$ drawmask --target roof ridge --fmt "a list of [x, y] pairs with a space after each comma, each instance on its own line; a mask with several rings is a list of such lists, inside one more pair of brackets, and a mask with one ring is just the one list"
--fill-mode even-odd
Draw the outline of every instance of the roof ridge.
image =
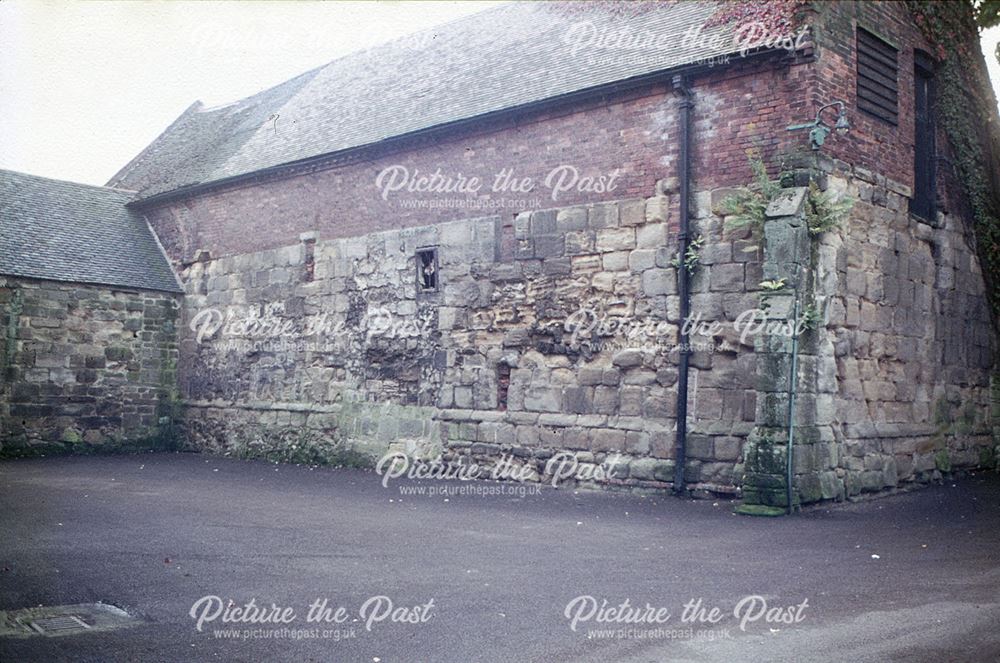
[[257, 97], [265, 95], [294, 82], [311, 74], [314, 75], [332, 63], [327, 63], [313, 68], [303, 72], [281, 82], [241, 98], [212, 106], [202, 106], [194, 111], [203, 113], [208, 112], [213, 112], [241, 104]]

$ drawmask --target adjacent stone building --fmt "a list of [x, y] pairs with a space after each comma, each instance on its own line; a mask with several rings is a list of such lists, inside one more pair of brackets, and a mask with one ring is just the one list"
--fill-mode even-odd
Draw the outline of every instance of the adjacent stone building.
[[[192, 449], [304, 461], [350, 462], [394, 450], [454, 462], [515, 462], [534, 480], [551, 480], [555, 458], [573, 457], [573, 480], [592, 485], [740, 494], [749, 501], [783, 505], [790, 471], [793, 501], [840, 499], [996, 463], [989, 395], [997, 342], [966, 192], [947, 164], [951, 147], [931, 104], [937, 52], [902, 3], [783, 3], [764, 13], [739, 12], [750, 4], [678, 3], [514, 3], [337, 61], [252, 97], [216, 109], [194, 104], [108, 184], [136, 191], [127, 202], [129, 218], [146, 218], [163, 245], [184, 288], [176, 332], [181, 438]], [[772, 182], [755, 187], [747, 153]]]
[[122, 448], [172, 447], [177, 413], [176, 365], [178, 352], [176, 322], [182, 290], [160, 246], [143, 217], [124, 207], [133, 196], [130, 192], [70, 183], [0, 170], [0, 327], [3, 331], [0, 355], [0, 453], [6, 456], [56, 453], [70, 449], [81, 452]]

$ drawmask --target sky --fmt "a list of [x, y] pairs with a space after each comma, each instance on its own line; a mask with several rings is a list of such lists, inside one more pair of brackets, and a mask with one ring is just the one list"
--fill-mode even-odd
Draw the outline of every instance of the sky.
[[[197, 99], [210, 106], [246, 97], [344, 55], [499, 4], [491, 1], [387, 2], [245, 2], [140, 0], [129, 2], [68, 2], [64, 0], [18, 0], [0, 3], [0, 167], [55, 178], [102, 185]], [[1000, 90], [1000, 66], [991, 54], [1000, 36], [1000, 26], [983, 35], [994, 89]]]

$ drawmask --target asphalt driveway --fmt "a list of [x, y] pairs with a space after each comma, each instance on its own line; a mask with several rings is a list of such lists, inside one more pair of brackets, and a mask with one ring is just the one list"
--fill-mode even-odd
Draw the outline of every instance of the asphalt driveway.
[[[735, 517], [729, 503], [547, 489], [519, 495], [517, 484], [392, 481], [387, 488], [372, 471], [298, 468], [181, 453], [117, 457], [37, 459], [0, 463], [0, 610], [104, 602], [126, 610], [138, 623], [118, 629], [57, 636], [17, 634], [0, 639], [0, 661], [321, 661], [377, 663], [505, 661], [1000, 661], [1000, 482], [995, 475], [981, 475], [896, 497], [811, 511], [787, 519]], [[404, 494], [420, 487], [435, 494]]]

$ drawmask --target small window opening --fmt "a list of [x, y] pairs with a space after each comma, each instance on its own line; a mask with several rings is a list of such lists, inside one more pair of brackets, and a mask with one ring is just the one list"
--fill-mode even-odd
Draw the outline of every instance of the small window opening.
[[314, 280], [315, 268], [315, 240], [308, 240], [303, 242], [304, 258], [304, 271], [303, 280], [306, 282], [310, 282]]
[[497, 368], [497, 397], [498, 409], [502, 411], [507, 410], [507, 404], [511, 373], [511, 367], [506, 364], [499, 364]]
[[438, 288], [438, 261], [436, 248], [427, 248], [425, 249], [420, 249], [416, 252], [417, 262], [417, 282], [418, 290], [426, 292], [436, 291]]
[[499, 230], [496, 235], [498, 244], [497, 245], [496, 257], [499, 262], [510, 262], [514, 260], [516, 251], [515, 215], [512, 215], [509, 219], [499, 222]]

